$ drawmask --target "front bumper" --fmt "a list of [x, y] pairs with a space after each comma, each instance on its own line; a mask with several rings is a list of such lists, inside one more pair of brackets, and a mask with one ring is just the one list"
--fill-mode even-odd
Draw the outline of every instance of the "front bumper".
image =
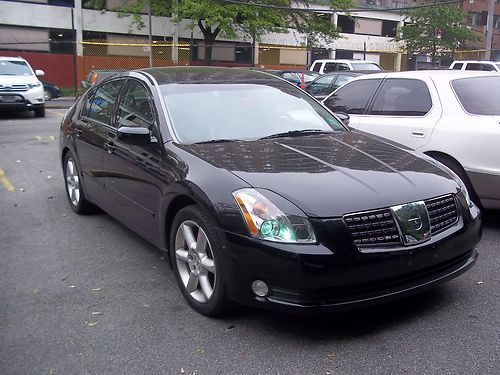
[[6, 91], [0, 93], [0, 110], [26, 110], [33, 109], [39, 107], [44, 106], [45, 101], [43, 88], [37, 87], [27, 91], [17, 92], [4, 92]]
[[[456, 225], [436, 235], [426, 242], [415, 246], [368, 253], [362, 253], [346, 240], [342, 230], [345, 226], [341, 219], [329, 219], [314, 223], [315, 229], [322, 226], [339, 234], [337, 245], [323, 240], [320, 228], [319, 243], [314, 245], [280, 244], [257, 240], [229, 233], [224, 234], [229, 245], [224, 251], [222, 263], [228, 297], [239, 303], [264, 308], [287, 311], [342, 310], [356, 308], [385, 302], [424, 291], [458, 276], [472, 267], [479, 255], [474, 249], [481, 237], [481, 222], [479, 210], [475, 207], [465, 214]], [[251, 283], [256, 280], [263, 280], [269, 287], [269, 294], [265, 297], [258, 297], [251, 291]]]

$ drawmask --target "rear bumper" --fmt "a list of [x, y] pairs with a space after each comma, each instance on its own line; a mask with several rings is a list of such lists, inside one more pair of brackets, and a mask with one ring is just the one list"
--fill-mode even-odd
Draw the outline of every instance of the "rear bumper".
[[[427, 242], [408, 249], [366, 254], [342, 245], [337, 248], [320, 243], [315, 245], [297, 245], [269, 243], [231, 234], [225, 234], [229, 244], [223, 259], [223, 269], [226, 276], [226, 289], [230, 298], [239, 303], [268, 309], [299, 312], [304, 311], [335, 311], [357, 308], [390, 301], [427, 290], [462, 274], [473, 266], [478, 256], [474, 249], [481, 236], [481, 221], [479, 211], [474, 207], [472, 215], [464, 215], [463, 220], [454, 227], [437, 235]], [[268, 285], [270, 292], [266, 297], [257, 297], [251, 290], [251, 283], [256, 280], [263, 280]]]

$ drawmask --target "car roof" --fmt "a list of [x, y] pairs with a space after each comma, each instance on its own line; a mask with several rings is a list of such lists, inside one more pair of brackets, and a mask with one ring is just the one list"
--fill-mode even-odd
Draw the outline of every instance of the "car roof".
[[484, 63], [493, 64], [500, 63], [500, 61], [496, 61], [482, 60], [456, 60], [452, 62], [455, 63]]
[[212, 67], [202, 66], [198, 67], [188, 66], [181, 66], [177, 67], [147, 68], [137, 71], [151, 75], [160, 85], [180, 83], [214, 83], [246, 83], [271, 81], [275, 82], [277, 81], [281, 82], [281, 79], [270, 73], [262, 71], [242, 68]]
[[377, 64], [376, 62], [368, 60], [350, 59], [319, 59], [314, 61], [315, 62], [335, 62], [354, 63], [358, 62], [363, 63], [370, 63]]
[[27, 61], [23, 58], [19, 57], [12, 57], [4, 56], [0, 56], [0, 60], [18, 61]]
[[447, 70], [423, 70], [415, 71], [393, 72], [377, 73], [359, 76], [355, 80], [386, 78], [411, 78], [418, 79], [429, 78], [436, 81], [449, 81], [454, 79], [474, 77], [489, 77], [497, 75], [495, 72], [483, 71], [473, 71], [451, 70], [445, 69]]

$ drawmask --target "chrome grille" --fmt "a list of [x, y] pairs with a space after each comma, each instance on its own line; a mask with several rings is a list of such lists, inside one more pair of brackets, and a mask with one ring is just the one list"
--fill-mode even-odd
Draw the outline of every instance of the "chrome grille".
[[457, 205], [455, 199], [453, 195], [444, 196], [427, 200], [424, 201], [429, 215], [431, 227], [431, 233], [434, 234], [438, 233], [450, 227], [455, 224], [458, 220], [458, 212]]
[[0, 92], [13, 92], [26, 91], [28, 90], [28, 86], [23, 84], [16, 84], [12, 85], [0, 85]]
[[390, 209], [380, 209], [382, 210], [369, 211], [369, 212], [344, 215], [344, 220], [354, 238], [355, 245], [359, 247], [384, 246], [392, 246], [401, 244], [401, 240], [396, 223], [391, 213]]

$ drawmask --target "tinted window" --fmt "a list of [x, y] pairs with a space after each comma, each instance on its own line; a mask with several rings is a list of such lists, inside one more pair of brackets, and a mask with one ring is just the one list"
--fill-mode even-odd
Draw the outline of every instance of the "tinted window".
[[119, 126], [136, 127], [144, 127], [150, 129], [154, 122], [153, 112], [150, 101], [150, 96], [146, 88], [136, 81], [131, 81], [126, 87], [117, 112], [117, 121]]
[[413, 116], [423, 116], [431, 109], [432, 105], [431, 97], [426, 83], [422, 81], [414, 79], [388, 79], [383, 83], [381, 88], [378, 93], [371, 110], [369, 114], [378, 115]]
[[344, 75], [339, 75], [337, 80], [335, 82], [333, 89], [334, 90], [338, 88], [348, 82], [355, 78], [355, 77], [349, 75], [343, 74]]
[[500, 116], [500, 110], [499, 102], [500, 94], [500, 76], [494, 76], [490, 77], [476, 77], [460, 79], [452, 81], [452, 86], [457, 95], [460, 102], [466, 111], [472, 114], [485, 115], [489, 115]]
[[354, 62], [350, 64], [353, 66], [353, 70], [381, 70], [380, 66], [378, 64], [371, 62]]
[[323, 73], [326, 73], [333, 72], [337, 70], [338, 70], [337, 67], [338, 64], [336, 63], [325, 63], [324, 70], [323, 68]]
[[105, 84], [97, 89], [90, 105], [90, 109], [88, 113], [88, 117], [103, 123], [109, 125], [111, 124], [111, 120], [113, 108], [116, 99], [120, 88], [123, 82], [122, 80], [118, 80]]
[[470, 70], [489, 71], [493, 71], [495, 70], [493, 66], [488, 64], [478, 63], [468, 63], [466, 67], [466, 70]]
[[345, 130], [341, 123], [315, 100], [294, 86], [286, 84], [274, 82], [268, 85], [256, 84], [191, 84], [185, 83], [181, 84], [161, 86], [162, 93], [164, 97], [176, 136], [181, 143], [194, 143], [220, 139], [233, 140], [251, 140], [278, 133], [297, 130], [310, 129], [326, 131], [339, 130]]
[[348, 65], [343, 63], [339, 63], [338, 65], [338, 69], [339, 71], [343, 71], [350, 70]]
[[319, 78], [314, 82], [309, 85], [306, 90], [307, 91], [312, 94], [326, 94], [330, 92], [330, 86], [336, 77], [335, 75], [329, 75], [331, 76], [326, 76]]
[[312, 69], [314, 71], [319, 72], [321, 65], [321, 63], [314, 63]]
[[369, 100], [377, 88], [381, 80], [379, 79], [367, 79], [348, 83], [325, 100], [324, 104], [334, 112], [345, 112], [351, 114], [362, 114], [364, 112]]
[[461, 70], [463, 65], [463, 63], [456, 63], [455, 65], [454, 63], [453, 69], [456, 70]]

